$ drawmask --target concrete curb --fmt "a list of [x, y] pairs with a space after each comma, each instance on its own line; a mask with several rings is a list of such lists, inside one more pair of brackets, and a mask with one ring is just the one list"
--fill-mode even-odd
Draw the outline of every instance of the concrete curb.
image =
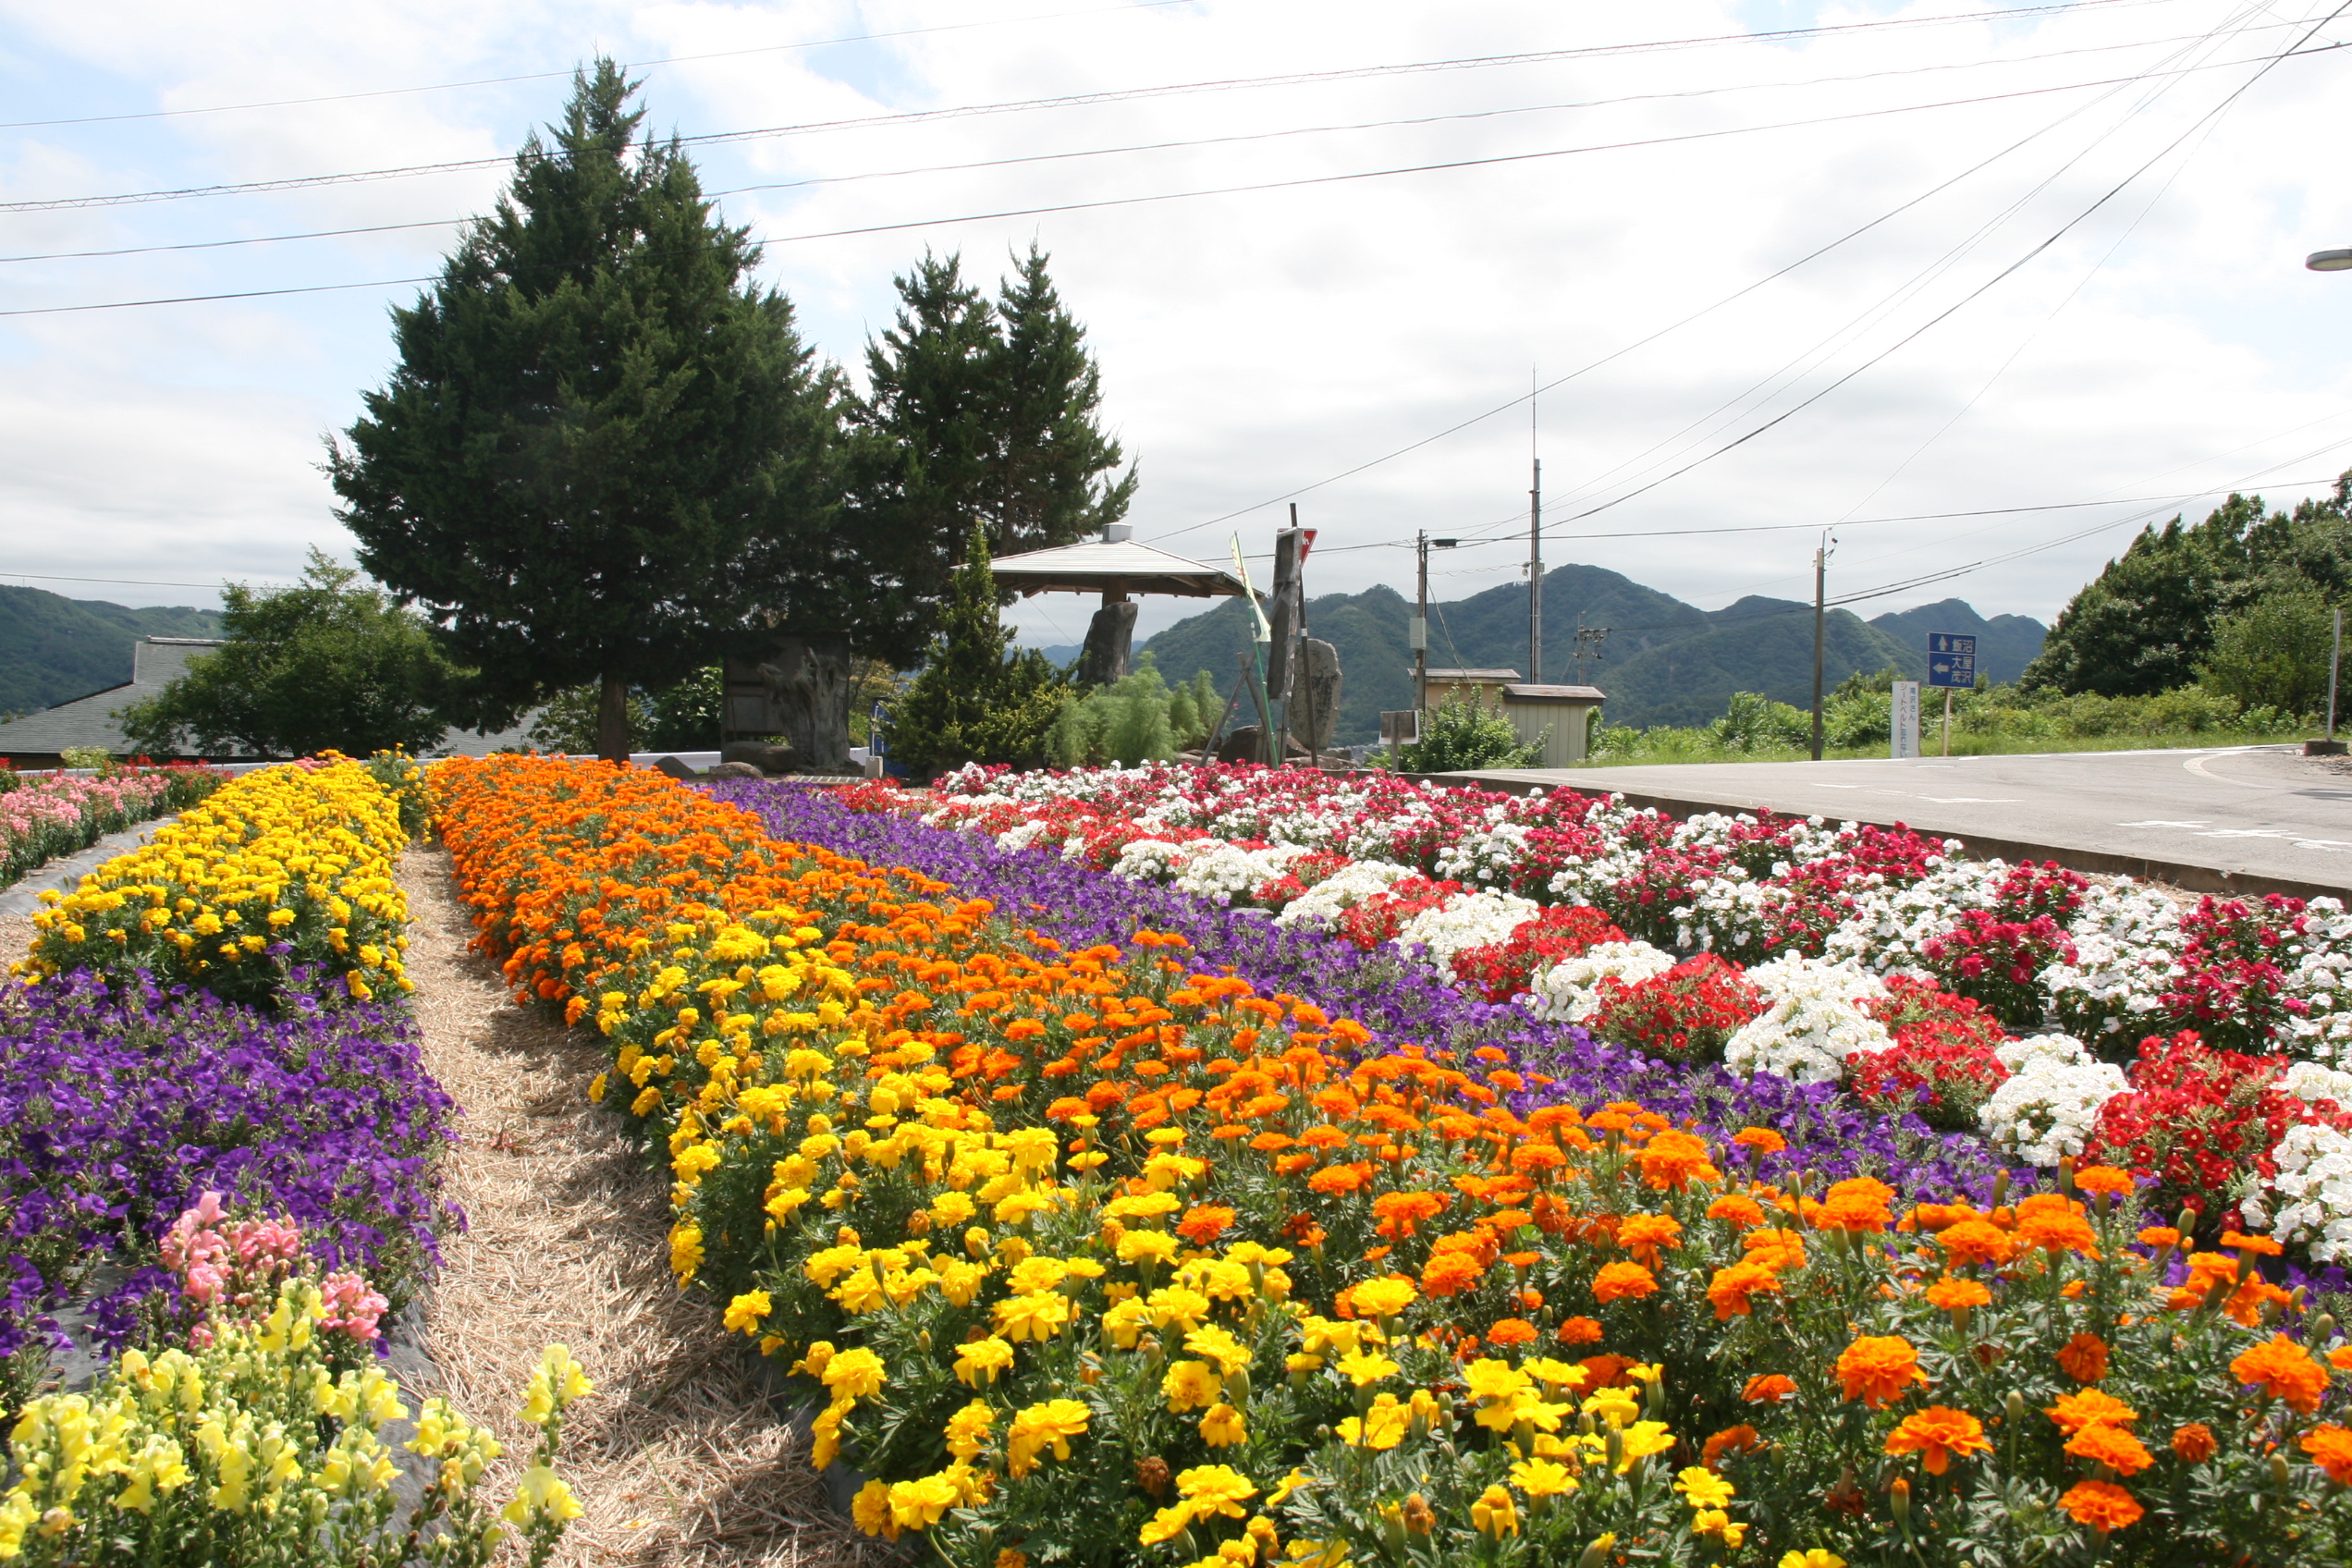
[[[1905, 821], [1901, 824], [1924, 834], [1961, 838], [1966, 858], [2010, 862], [2052, 860], [2070, 869], [2089, 874], [2126, 876], [2193, 891], [2236, 897], [2256, 897], [2272, 893], [2307, 900], [2317, 896], [2352, 898], [2352, 888], [2337, 883], [2286, 878], [2180, 861], [2122, 854], [2071, 843], [1945, 834], [1932, 827]], [[1654, 809], [1678, 819], [1711, 813], [1804, 816], [1811, 815], [1758, 802], [1567, 786], [1586, 794], [1619, 794], [1630, 807]], [[1518, 795], [1562, 786], [1532, 780], [1497, 778], [1471, 773], [1404, 775], [1417, 781], [1457, 787], [1468, 786]], [[1819, 814], [1823, 818], [1893, 827], [1903, 819], [1893, 814], [1842, 811]]]

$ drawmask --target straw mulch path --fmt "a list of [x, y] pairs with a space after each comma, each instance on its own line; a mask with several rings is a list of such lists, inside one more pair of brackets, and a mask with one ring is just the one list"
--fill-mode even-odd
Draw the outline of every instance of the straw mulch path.
[[408, 961], [427, 1067], [462, 1108], [461, 1141], [447, 1165], [447, 1194], [470, 1217], [467, 1233], [447, 1239], [425, 1330], [439, 1386], [429, 1389], [495, 1427], [509, 1452], [493, 1486], [503, 1496], [529, 1443], [513, 1412], [545, 1343], [565, 1341], [597, 1386], [569, 1415], [561, 1466], [586, 1510], [569, 1533], [558, 1562], [859, 1567], [883, 1556], [827, 1507], [801, 1437], [779, 1422], [750, 1378], [736, 1337], [725, 1335], [708, 1301], [678, 1289], [667, 1270], [668, 1185], [614, 1117], [588, 1105], [583, 1089], [603, 1060], [594, 1044], [546, 1016], [514, 1006], [495, 965], [465, 947], [472, 933], [443, 852], [411, 849], [398, 868], [412, 920]]

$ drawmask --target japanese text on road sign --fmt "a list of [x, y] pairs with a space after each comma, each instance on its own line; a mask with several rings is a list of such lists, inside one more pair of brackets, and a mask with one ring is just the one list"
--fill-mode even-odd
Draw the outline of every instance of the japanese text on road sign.
[[1976, 636], [1930, 632], [1929, 636], [1929, 687], [1946, 689], [1974, 689], [1976, 682], [1976, 665], [1977, 640]]

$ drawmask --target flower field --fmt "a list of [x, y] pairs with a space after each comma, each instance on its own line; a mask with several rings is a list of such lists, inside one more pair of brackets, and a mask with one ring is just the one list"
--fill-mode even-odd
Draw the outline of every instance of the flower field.
[[[436, 1165], [455, 1109], [424, 1070], [402, 996], [405, 906], [390, 868], [423, 808], [416, 765], [394, 756], [364, 764], [331, 757], [246, 774], [36, 914], [36, 945], [0, 1008], [0, 1408], [10, 1423], [0, 1508], [0, 1560], [40, 1564], [487, 1562], [510, 1533], [534, 1562], [545, 1561], [576, 1505], [552, 1470], [564, 1404], [588, 1391], [576, 1367], [552, 1351], [526, 1414], [541, 1437], [518, 1500], [499, 1514], [475, 1488], [499, 1444], [439, 1401], [427, 1402], [403, 1448], [420, 1473], [421, 1501], [402, 1507], [386, 1426], [411, 1414], [376, 1363], [385, 1315], [403, 1308], [426, 1280], [437, 1240], [462, 1219], [440, 1196]], [[43, 1370], [66, 1327], [113, 1359], [87, 1391], [45, 1387]]]
[[[2352, 1440], [2342, 1387], [2352, 1352], [2303, 1290], [2272, 1279], [2282, 1243], [2233, 1224], [2218, 1202], [2150, 1224], [2199, 1157], [2284, 1160], [2338, 1113], [2270, 1064], [2333, 1040], [2338, 911], [2214, 907], [2176, 916], [2046, 870], [1966, 867], [1917, 836], [1737, 823], [1678, 828], [1570, 798], [1518, 821], [1490, 798], [1348, 801], [1320, 778], [1241, 777], [1215, 830], [1107, 796], [1150, 779], [1024, 780], [1040, 800], [976, 791], [931, 827], [877, 791], [830, 801], [740, 784], [720, 800], [639, 770], [508, 756], [436, 765], [430, 784], [462, 888], [518, 998], [602, 1033], [612, 1056], [591, 1092], [640, 1121], [674, 1182], [671, 1265], [818, 1403], [815, 1459], [864, 1471], [858, 1523], [962, 1565], [1514, 1562], [2338, 1562], [2352, 1544]], [[2035, 1169], [2055, 1133], [2012, 1088], [2119, 1065], [2027, 1022], [2006, 983], [2153, 1024], [2122, 1091], [2101, 1098], [2080, 1157]], [[2218, 1006], [2209, 975], [2275, 1002], [2251, 1076], [2181, 1016]], [[2103, 996], [2052, 971], [2099, 974], [2090, 937], [2169, 947], [2178, 962]], [[2199, 1080], [2242, 1120], [2172, 1115], [2157, 1096]], [[1292, 820], [1320, 837], [1267, 853]]]
[[0, 768], [0, 888], [15, 882], [43, 862], [84, 849], [103, 837], [160, 815], [183, 810], [206, 797], [228, 777], [220, 770], [198, 766], [174, 766], [157, 769], [133, 769], [102, 778], [66, 775], [29, 778]]

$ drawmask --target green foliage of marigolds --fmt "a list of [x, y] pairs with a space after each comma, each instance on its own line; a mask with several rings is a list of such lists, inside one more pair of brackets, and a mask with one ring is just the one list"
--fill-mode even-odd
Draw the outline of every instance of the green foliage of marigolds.
[[998, 624], [995, 580], [989, 569], [986, 533], [975, 524], [945, 614], [943, 636], [922, 671], [891, 707], [888, 742], [892, 758], [917, 774], [931, 775], [972, 762], [1025, 764], [1040, 760], [1067, 691], [1042, 654], [1034, 649], [1010, 651], [1012, 631]]
[[510, 189], [491, 215], [473, 222], [422, 300], [394, 312], [398, 366], [330, 455], [330, 475], [368, 570], [445, 624], [457, 649], [481, 668], [475, 717], [503, 724], [552, 692], [593, 680], [602, 689], [601, 753], [624, 753], [626, 688], [668, 686], [705, 664], [727, 638], [753, 636], [767, 586], [753, 569], [754, 545], [776, 535], [827, 530], [839, 495], [838, 378], [801, 344], [789, 301], [750, 277], [759, 251], [743, 229], [721, 224], [677, 142], [633, 141], [644, 114], [628, 106], [636, 88], [609, 59], [582, 72], [550, 145], [534, 136], [517, 156]]
[[1400, 750], [1400, 768], [1412, 772], [1437, 772], [1535, 766], [1542, 757], [1540, 743], [1523, 743], [1508, 720], [1478, 704], [1456, 700], [1447, 702], [1425, 716], [1421, 740]]
[[1198, 671], [1190, 683], [1170, 688], [1148, 654], [1138, 668], [1113, 684], [1066, 698], [1047, 738], [1047, 757], [1055, 766], [1071, 767], [1168, 760], [1181, 751], [1199, 746], [1221, 712], [1222, 700], [1208, 671]]
[[331, 749], [360, 757], [387, 747], [422, 751], [446, 733], [441, 708], [464, 674], [450, 663], [423, 619], [395, 605], [379, 588], [359, 585], [357, 573], [313, 549], [300, 582], [288, 589], [258, 591], [238, 583], [224, 587], [226, 645], [197, 659], [153, 697], [128, 705], [117, 717], [134, 751], [158, 755], [182, 753], [302, 756]]

